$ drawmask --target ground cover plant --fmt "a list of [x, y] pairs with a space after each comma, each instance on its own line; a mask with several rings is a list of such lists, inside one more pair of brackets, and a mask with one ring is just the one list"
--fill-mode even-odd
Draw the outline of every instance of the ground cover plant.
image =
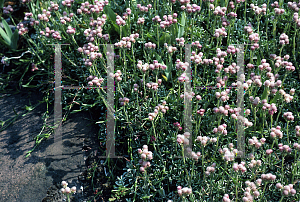
[[[19, 35], [27, 40], [31, 57], [23, 75], [29, 80], [23, 87], [36, 86], [43, 90], [52, 90], [46, 96], [47, 102], [53, 104], [54, 94], [49, 79], [54, 80], [54, 48], [50, 44], [70, 44], [62, 47], [62, 86], [75, 85], [91, 89], [63, 90], [62, 102], [66, 111], [70, 109], [69, 102], [76, 99], [76, 103], [79, 107], [70, 113], [91, 109], [98, 112], [95, 123], [99, 125], [98, 137], [101, 142], [100, 147], [105, 155], [107, 129], [106, 125], [107, 93], [105, 88], [109, 77], [114, 78], [115, 84], [114, 106], [115, 114], [115, 140], [116, 156], [123, 156], [122, 159], [107, 158], [104, 163], [108, 169], [107, 179], [114, 184], [106, 201], [267, 201], [299, 201], [300, 130], [299, 113], [299, 53], [300, 41], [299, 37], [300, 19], [299, 14], [300, 2], [284, 1], [213, 1], [168, 0], [160, 1], [85, 1], [75, 0], [55, 1], [23, 0], [30, 10], [25, 16], [24, 20], [30, 20], [28, 24], [21, 23], [16, 24]], [[243, 131], [245, 155], [241, 157], [238, 143], [239, 133], [238, 128]], [[96, 171], [100, 160], [91, 167], [90, 183], [97, 183]], [[107, 60], [114, 61], [114, 73], [108, 74]], [[243, 88], [243, 104], [239, 105], [238, 88]], [[114, 55], [108, 54], [107, 44], [114, 44]], [[187, 104], [191, 103], [191, 116], [185, 115]], [[2, 63], [13, 62], [13, 58], [3, 58]], [[7, 7], [2, 11], [6, 15], [13, 11]], [[96, 192], [95, 199], [98, 199], [102, 192]], [[243, 57], [243, 63], [238, 59], [240, 53]], [[46, 137], [39, 136], [36, 143]], [[27, 34], [31, 30], [35, 30], [33, 34]], [[245, 73], [239, 74], [242, 67]], [[192, 92], [187, 91], [189, 84]]]

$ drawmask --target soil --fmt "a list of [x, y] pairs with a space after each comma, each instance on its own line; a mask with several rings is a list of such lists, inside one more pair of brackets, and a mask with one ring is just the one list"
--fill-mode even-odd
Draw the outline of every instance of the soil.
[[[33, 106], [42, 100], [42, 93], [37, 91], [33, 91], [22, 89], [21, 93], [15, 94], [0, 93], [0, 121], [5, 121], [16, 116], [16, 114], [20, 114], [13, 123], [3, 130], [0, 129], [0, 201], [21, 202], [53, 202], [66, 201], [66, 196], [60, 193], [61, 186], [60, 184], [63, 180], [69, 183], [68, 187], [76, 186], [77, 190], [76, 194], [72, 195], [71, 200], [75, 202], [92, 201], [108, 201], [109, 190], [105, 188], [104, 184], [111, 189], [107, 182], [105, 175], [104, 167], [97, 161], [97, 170], [94, 174], [98, 178], [97, 182], [97, 186], [92, 189], [90, 173], [87, 170], [99, 155], [97, 137], [98, 130], [97, 125], [90, 125], [92, 122], [86, 119], [92, 119], [90, 112], [82, 112], [70, 114], [62, 126], [62, 135], [63, 155], [55, 155], [54, 135], [52, 133], [49, 138], [42, 141], [40, 145], [34, 150], [28, 158], [25, 158], [27, 152], [34, 148], [35, 144], [34, 137], [39, 134], [43, 125], [42, 115], [46, 112], [46, 104], [42, 103], [33, 110], [22, 116], [21, 114], [26, 112], [25, 105], [29, 106]], [[48, 124], [54, 123], [53, 114], [48, 120]], [[101, 190], [104, 191], [94, 199], [94, 194]], [[80, 188], [83, 187], [83, 193]]]

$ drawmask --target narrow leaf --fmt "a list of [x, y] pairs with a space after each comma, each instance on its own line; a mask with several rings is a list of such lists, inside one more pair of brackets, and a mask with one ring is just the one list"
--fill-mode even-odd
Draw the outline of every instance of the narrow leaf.
[[180, 23], [180, 27], [178, 32], [178, 36], [177, 37], [179, 38], [183, 36], [185, 28], [186, 20], [186, 16], [185, 12], [183, 12]]
[[105, 12], [108, 17], [111, 21], [116, 22], [116, 15], [112, 9], [108, 6], [105, 6], [104, 9]]
[[7, 20], [2, 19], [2, 23], [9, 38], [11, 38], [11, 37], [13, 34], [11, 29], [6, 21]]
[[0, 26], [0, 34], [6, 42], [6, 44], [9, 44], [9, 46], [11, 42], [9, 37], [8, 36]]
[[17, 50], [17, 43], [19, 39], [19, 36], [17, 28], [11, 38], [11, 48], [15, 50], [16, 48]]

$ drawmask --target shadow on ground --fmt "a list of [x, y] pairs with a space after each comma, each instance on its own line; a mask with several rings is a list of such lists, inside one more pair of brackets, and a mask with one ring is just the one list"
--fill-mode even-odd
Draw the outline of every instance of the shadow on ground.
[[[34, 137], [39, 134], [43, 124], [42, 116], [46, 109], [46, 105], [44, 102], [24, 116], [19, 116], [13, 123], [4, 130], [0, 132], [0, 201], [21, 202], [36, 202], [65, 201], [65, 196], [59, 192], [61, 180], [65, 180], [69, 183], [69, 187], [76, 186], [78, 192], [72, 197], [72, 201], [82, 202], [88, 199], [89, 193], [81, 192], [80, 187], [85, 188], [86, 184], [79, 180], [86, 167], [86, 156], [97, 150], [97, 126], [89, 126], [91, 117], [89, 113], [79, 112], [81, 113], [70, 114], [67, 120], [62, 127], [62, 142], [54, 141], [54, 136], [53, 134], [36, 148], [28, 158], [25, 158], [27, 152], [34, 147]], [[0, 115], [0, 121], [5, 121], [25, 111], [24, 106], [30, 106], [29, 99], [33, 107], [42, 97], [41, 93], [27, 91], [14, 95], [4, 94], [0, 94]], [[57, 156], [57, 144], [62, 145], [62, 154]], [[49, 118], [48, 123], [53, 122], [53, 116]], [[88, 140], [88, 147], [85, 145]], [[82, 148], [90, 148], [85, 150]]]

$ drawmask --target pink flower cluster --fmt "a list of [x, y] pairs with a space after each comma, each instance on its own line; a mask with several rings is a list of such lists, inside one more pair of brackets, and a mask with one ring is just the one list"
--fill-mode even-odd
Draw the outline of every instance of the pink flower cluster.
[[266, 174], [262, 174], [261, 177], [262, 180], [265, 180], [270, 181], [268, 180], [274, 181], [276, 178], [276, 176], [270, 173]]
[[215, 107], [213, 109], [214, 113], [218, 113], [222, 114], [226, 116], [228, 116], [228, 111], [229, 113], [228, 109], [229, 111], [230, 107], [229, 105], [225, 105], [225, 107], [221, 106], [219, 108]]
[[300, 144], [296, 143], [294, 143], [293, 146], [295, 149], [300, 150]]
[[49, 11], [45, 11], [47, 10], [43, 9], [43, 14], [38, 14], [38, 19], [42, 21], [48, 22], [50, 17], [51, 17], [51, 12]]
[[160, 27], [163, 28], [168, 27], [175, 23], [177, 23], [177, 19], [176, 19], [178, 15], [177, 13], [173, 13], [173, 15], [167, 15], [169, 16], [165, 15], [163, 17], [164, 21], [163, 22], [160, 18], [160, 16], [156, 16], [153, 18], [152, 19], [153, 22], [155, 22], [155, 21], [160, 23]]
[[292, 149], [287, 145], [282, 145], [284, 144], [280, 143], [279, 142], [278, 147], [281, 152], [286, 152], [291, 153]]
[[249, 24], [249, 25], [244, 27], [244, 31], [248, 33], [248, 34], [252, 34], [253, 32], [253, 30], [251, 24]]
[[208, 141], [212, 141], [209, 137], [205, 136], [198, 136], [196, 140], [194, 141], [198, 141], [202, 144], [201, 145], [205, 147], [207, 145]]
[[148, 147], [147, 145], [143, 145], [143, 149], [138, 149], [138, 153], [140, 154], [140, 158], [139, 163], [141, 165], [140, 170], [140, 172], [144, 172], [146, 168], [151, 166], [150, 162], [148, 161], [146, 161], [146, 159], [151, 160], [153, 159], [153, 153], [150, 151], [148, 151]]
[[[187, 62], [181, 62], [180, 59], [177, 59], [176, 62], [176, 68], [177, 70], [181, 70], [185, 71], [189, 65], [189, 63]], [[192, 55], [191, 59], [193, 57]]]
[[204, 53], [200, 52], [196, 55], [195, 51], [192, 51], [192, 55], [194, 56], [191, 56], [191, 61], [192, 61], [196, 64], [200, 64], [201, 63], [202, 65], [203, 61], [202, 60], [203, 54]]
[[266, 152], [267, 155], [269, 155], [274, 152], [273, 151], [272, 149], [267, 149]]
[[110, 72], [110, 76], [113, 78], [116, 78], [118, 80], [116, 81], [121, 81], [122, 80], [121, 76], [122, 74], [120, 70], [117, 70], [115, 74], [111, 73]]
[[150, 4], [148, 4], [146, 8], [146, 6], [141, 6], [141, 4], [137, 4], [137, 8], [142, 12], [148, 12], [148, 10], [152, 8], [152, 5]]
[[293, 187], [293, 184], [291, 184], [284, 186], [280, 183], [277, 183], [276, 186], [277, 189], [281, 189], [282, 190], [283, 188], [283, 195], [287, 196], [290, 195], [294, 196], [297, 192], [296, 191]]
[[289, 121], [293, 121], [294, 120], [294, 116], [293, 116], [292, 112], [285, 112], [283, 115], [284, 118]]
[[214, 11], [213, 13], [214, 15], [218, 15], [222, 17], [226, 15], [225, 14], [227, 10], [227, 9], [228, 8], [224, 7], [217, 6]]
[[249, 202], [253, 201], [254, 197], [258, 197], [260, 194], [258, 190], [257, 191], [257, 187], [256, 184], [257, 184], [259, 186], [261, 185], [262, 181], [261, 179], [257, 179], [255, 184], [254, 182], [246, 181], [245, 183], [247, 187], [246, 188], [244, 193], [244, 197], [242, 199], [243, 202]]
[[237, 153], [237, 149], [232, 149], [232, 151], [231, 151], [227, 148], [223, 148], [222, 150], [221, 148], [218, 150], [221, 155], [223, 155], [223, 159], [226, 161], [233, 161], [235, 156]]
[[145, 43], [144, 47], [145, 45], [145, 48], [151, 49], [155, 49], [156, 48], [156, 44], [155, 43], [147, 42], [149, 43]]
[[297, 12], [295, 12], [293, 16], [293, 20], [295, 21], [297, 27], [299, 28], [300, 26], [300, 20], [299, 16]]
[[104, 79], [102, 78], [99, 79], [98, 77], [90, 75], [87, 79], [88, 82], [89, 80], [88, 85], [91, 86], [95, 85], [99, 87], [103, 83]]
[[279, 4], [278, 1], [273, 2], [275, 3], [271, 3], [271, 7], [279, 8]]
[[256, 160], [252, 159], [248, 166], [251, 168], [255, 167], [256, 166], [261, 166], [261, 160]]
[[230, 18], [237, 18], [237, 14], [235, 12], [231, 12], [226, 15]]
[[237, 118], [236, 119], [242, 122], [242, 124], [243, 122], [245, 127], [249, 127], [253, 126], [253, 123], [251, 122], [246, 118], [242, 116], [234, 114], [232, 114], [231, 117], [235, 119], [236, 116]]
[[293, 63], [286, 61], [289, 59], [289, 55], [285, 55], [282, 59], [280, 56], [275, 56], [277, 55], [273, 54], [269, 56], [274, 60], [275, 60], [275, 67], [279, 68], [280, 67], [285, 67], [287, 71], [295, 71], [295, 66], [294, 68]]
[[145, 20], [145, 18], [141, 17], [143, 18], [138, 18], [137, 24], [144, 24]]
[[281, 94], [284, 98], [284, 101], [287, 103], [291, 102], [293, 98], [294, 97], [284, 91], [285, 90], [281, 89], [279, 90], [280, 96]]
[[240, 50], [239, 49], [234, 47], [233, 45], [229, 45], [227, 48], [227, 53], [230, 54], [234, 54], [239, 52]]
[[268, 110], [269, 115], [274, 115], [272, 114], [277, 113], [277, 108], [275, 103], [269, 104], [268, 105], [267, 100], [262, 100], [262, 105], [263, 103], [262, 110]]
[[63, 6], [67, 6], [69, 9], [72, 5], [70, 4], [74, 2], [74, 0], [65, 0], [61, 2]]
[[217, 30], [216, 28], [214, 36], [218, 38], [219, 37], [221, 36], [226, 37], [227, 35], [227, 34], [224, 27], [218, 29]]
[[3, 14], [9, 14], [13, 12], [13, 7], [12, 9], [11, 5], [6, 6], [8, 7], [3, 7]]
[[226, 129], [227, 125], [225, 124], [221, 124], [223, 125], [218, 126], [218, 128], [214, 128], [213, 131], [213, 133], [219, 133], [225, 135], [227, 135], [227, 130]]
[[265, 5], [264, 3], [261, 8], [257, 6], [253, 5], [255, 4], [250, 4], [251, 9], [252, 8], [256, 15], [260, 15], [261, 14], [266, 15], [267, 7], [266, 3]]
[[64, 11], [63, 14], [64, 17], [60, 17], [60, 21], [62, 24], [66, 24], [66, 22], [71, 22], [71, 17], [75, 16], [74, 15], [74, 13], [70, 13], [68, 18], [67, 14], [68, 13]]
[[255, 100], [253, 96], [250, 96], [249, 99], [251, 103], [255, 106], [257, 106], [260, 102], [260, 98], [258, 97], [255, 98]]
[[175, 126], [180, 132], [182, 129], [182, 128], [179, 122], [174, 122], [176, 123], [173, 123], [174, 128]]
[[62, 181], [61, 184], [63, 187], [60, 191], [62, 191], [60, 192], [66, 195], [73, 193], [76, 193], [76, 187], [74, 186], [71, 188], [70, 189], [67, 185], [69, 184], [65, 181]]
[[161, 79], [160, 82], [156, 83], [152, 82], [146, 84], [146, 87], [149, 89], [157, 90], [160, 83], [161, 83]]
[[177, 187], [177, 192], [179, 196], [186, 195], [188, 195], [192, 193], [192, 188], [185, 187], [183, 188], [180, 186]]
[[186, 132], [182, 135], [180, 134], [177, 135], [177, 140], [178, 144], [180, 144], [189, 145], [189, 141], [190, 133]]
[[232, 64], [227, 67], [228, 68], [224, 68], [224, 72], [227, 73], [231, 72], [229, 73], [234, 74], [235, 74], [239, 71], [240, 67], [239, 66], [238, 67], [236, 63], [232, 63]]
[[122, 106], [126, 105], [127, 102], [128, 104], [130, 100], [128, 99], [130, 98], [125, 97], [123, 98], [121, 98], [119, 99], [120, 103], [121, 107]]
[[96, 39], [94, 38], [97, 37], [102, 38], [107, 41], [109, 40], [109, 35], [107, 34], [103, 35], [102, 32], [102, 27], [97, 27], [99, 26], [103, 26], [106, 20], [106, 15], [103, 15], [102, 18], [97, 18], [97, 21], [91, 20], [90, 25], [91, 27], [92, 25], [92, 29], [90, 28], [85, 30], [84, 32], [84, 36], [86, 36], [86, 40], [92, 42]]
[[230, 89], [226, 89], [226, 90], [221, 92], [220, 94], [220, 92], [216, 92], [215, 95], [218, 100], [220, 98], [222, 102], [226, 102], [224, 101], [229, 100], [229, 96], [228, 95], [230, 91]]
[[288, 36], [284, 33], [281, 34], [279, 40], [280, 38], [280, 42], [278, 42], [282, 45], [289, 44], [289, 40]]
[[38, 66], [37, 68], [36, 64], [32, 63], [31, 67], [33, 68], [31, 70], [32, 72], [38, 70]]
[[252, 51], [253, 50], [260, 48], [259, 47], [258, 41], [260, 40], [259, 34], [258, 33], [254, 33], [250, 35], [249, 34], [249, 39], [250, 41], [254, 41], [254, 44], [250, 47]]
[[206, 109], [199, 109], [201, 110], [197, 110], [197, 114], [201, 115], [199, 116], [204, 116], [205, 110]]
[[88, 2], [81, 3], [81, 7], [78, 9], [77, 10], [77, 14], [82, 14], [82, 12], [85, 14], [91, 15], [89, 14], [93, 13], [97, 13], [102, 12], [105, 5], [108, 5], [109, 1], [108, 0], [102, 1], [95, 0], [95, 5], [91, 4]]
[[172, 46], [168, 46], [167, 42], [166, 44], [165, 42], [164, 47], [167, 48], [168, 53], [172, 53], [178, 50], [177, 49], [177, 48]]
[[40, 31], [40, 34], [46, 36], [48, 39], [50, 36], [51, 33], [51, 36], [55, 39], [61, 40], [61, 37], [59, 32], [54, 30], [50, 30], [49, 26], [48, 28], [47, 26], [44, 33], [44, 31]]
[[70, 35], [75, 34], [76, 30], [77, 29], [70, 27], [72, 26], [68, 26], [66, 33], [70, 34], [72, 34]]
[[185, 10], [189, 13], [193, 13], [200, 12], [201, 8], [201, 7], [195, 4], [192, 4], [192, 5], [188, 3], [186, 6], [182, 5], [181, 8], [183, 10]]
[[29, 30], [28, 27], [24, 27], [24, 24], [23, 23], [19, 23], [18, 25], [17, 23], [17, 29], [19, 30], [18, 33], [20, 35], [24, 35], [22, 34], [28, 33]]
[[224, 27], [226, 27], [230, 25], [230, 23], [227, 19], [226, 17], [221, 17], [222, 25]]
[[[183, 37], [179, 38], [176, 38], [176, 42], [179, 43], [180, 46], [184, 46], [184, 43], [185, 41]], [[199, 41], [198, 40], [198, 42], [199, 42]], [[202, 46], [201, 45], [201, 47], [202, 47]]]
[[216, 163], [211, 164], [213, 165], [207, 167], [205, 173], [208, 177], [210, 174], [215, 172]]
[[162, 113], [166, 113], [169, 109], [168, 105], [167, 107], [166, 105], [166, 101], [163, 101], [161, 106], [161, 104], [160, 104], [157, 106], [155, 108], [153, 113], [149, 113], [148, 116], [149, 120], [152, 121], [153, 121], [155, 117], [156, 117], [160, 110]]
[[126, 48], [130, 49], [131, 47], [131, 42], [135, 43], [135, 39], [139, 37], [139, 35], [137, 32], [136, 34], [132, 34], [128, 37], [123, 37], [121, 41], [116, 43], [115, 44], [116, 47], [122, 48]]
[[265, 143], [266, 139], [264, 138], [259, 139], [261, 140], [256, 139], [258, 138], [254, 136], [255, 137], [250, 138], [248, 141], [249, 145], [251, 146], [252, 145], [256, 147], [256, 148], [260, 148], [262, 145], [263, 144]]
[[300, 3], [297, 4], [296, 2], [289, 2], [287, 3], [288, 7], [289, 8], [294, 11], [297, 12], [298, 12], [300, 7]]
[[281, 127], [279, 126], [275, 127], [277, 128], [271, 128], [270, 137], [274, 138], [277, 137], [281, 139], [283, 137], [283, 133], [280, 131]]
[[261, 87], [262, 86], [261, 77], [260, 75], [255, 75], [254, 73], [252, 74], [251, 72], [250, 77], [251, 75], [251, 80], [253, 81], [254, 85], [259, 86], [257, 87]]
[[118, 26], [124, 26], [126, 23], [126, 21], [122, 19], [122, 16], [121, 18], [118, 14], [116, 17], [116, 22]]
[[272, 70], [272, 68], [271, 68], [269, 63], [266, 62], [266, 59], [262, 59], [261, 61], [261, 65], [258, 66], [258, 67], [261, 71], [266, 70], [267, 72], [271, 72]]
[[98, 46], [93, 45], [95, 44], [89, 43], [88, 44], [84, 44], [84, 45], [81, 49], [81, 47], [78, 48], [78, 52], [84, 53], [86, 55], [91, 55], [92, 52], [97, 51], [99, 50]]
[[228, 194], [226, 194], [223, 196], [223, 200], [221, 201], [226, 202], [231, 202], [231, 201]]
[[[223, 78], [219, 77], [216, 78], [216, 83], [217, 81], [216, 87], [219, 88], [222, 86], [225, 86], [225, 82], [228, 80], [228, 76], [224, 76]], [[221, 91], [221, 96], [225, 96], [225, 95], [230, 93], [230, 89], [227, 90], [226, 88], [226, 90], [222, 92], [224, 92], [223, 95]], [[220, 67], [221, 68], [220, 66], [219, 68], [217, 64], [217, 69], [218, 71]], [[218, 95], [216, 92], [216, 96]]]
[[247, 171], [246, 167], [245, 166], [245, 162], [241, 162], [240, 164], [236, 163], [233, 164], [233, 170], [236, 172], [241, 171], [241, 173], [243, 173]]
[[281, 15], [286, 11], [284, 9], [276, 8], [275, 7], [274, 11], [276, 15]]
[[181, 74], [178, 78], [178, 80], [180, 83], [189, 82], [189, 78], [186, 74], [185, 72]]
[[58, 11], [59, 7], [59, 5], [54, 3], [55, 2], [50, 1], [50, 7], [48, 7], [48, 11]]
[[203, 48], [202, 47], [202, 46], [199, 41], [196, 41], [191, 43], [192, 47], [197, 47], [199, 49]]

